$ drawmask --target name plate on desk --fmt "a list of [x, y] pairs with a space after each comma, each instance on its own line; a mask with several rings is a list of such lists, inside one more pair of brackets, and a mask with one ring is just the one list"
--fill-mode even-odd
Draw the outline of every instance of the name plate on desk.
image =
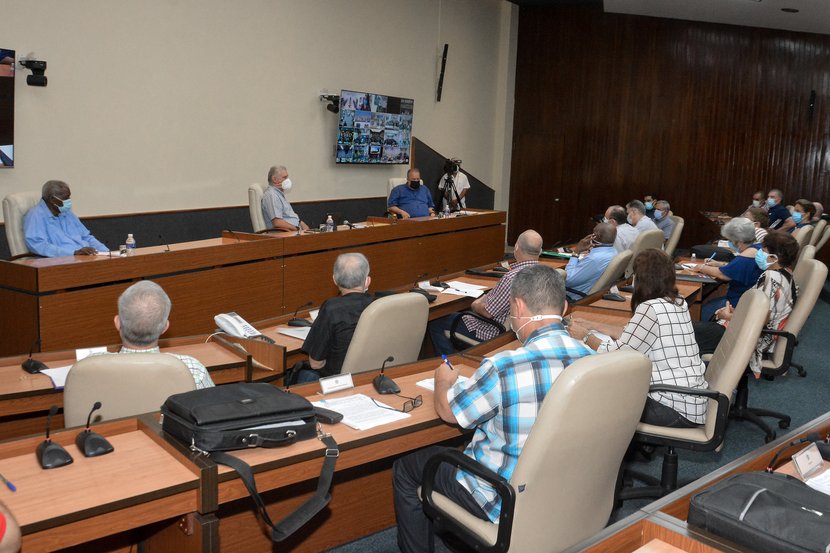
[[813, 443], [791, 457], [797, 471], [803, 480], [815, 475], [824, 465], [822, 457], [817, 445]]
[[354, 387], [353, 381], [351, 373], [347, 373], [319, 379], [322, 394], [326, 394]]

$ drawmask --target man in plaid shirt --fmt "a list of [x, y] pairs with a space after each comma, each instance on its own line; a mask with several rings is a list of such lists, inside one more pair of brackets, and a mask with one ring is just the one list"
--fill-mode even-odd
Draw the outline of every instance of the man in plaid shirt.
[[[505, 325], [509, 310], [509, 298], [511, 282], [517, 273], [526, 267], [537, 263], [542, 250], [542, 237], [535, 230], [527, 230], [518, 237], [514, 249], [515, 261], [493, 289], [476, 299], [471, 306], [471, 310], [483, 317]], [[428, 328], [436, 354], [449, 354], [455, 352], [455, 348], [444, 332], [449, 331], [456, 317], [463, 317], [456, 329], [456, 333], [481, 341], [490, 340], [499, 334], [496, 327], [475, 317], [456, 313], [430, 322]]]
[[[443, 363], [435, 372], [435, 410], [444, 421], [475, 431], [464, 453], [509, 481], [545, 397], [555, 380], [570, 363], [594, 352], [578, 340], [571, 338], [560, 321], [567, 307], [564, 280], [553, 268], [537, 264], [516, 273], [511, 286], [509, 304], [510, 325], [523, 345], [518, 350], [502, 352], [485, 359], [471, 378], [458, 383], [458, 373]], [[431, 446], [397, 460], [393, 467], [393, 481], [398, 532], [398, 545], [404, 553], [428, 550], [429, 524], [417, 492], [427, 460], [444, 447]], [[473, 476], [444, 463], [440, 465], [435, 480], [434, 490], [450, 498], [476, 516], [484, 520], [497, 521], [502, 503], [491, 486]]]

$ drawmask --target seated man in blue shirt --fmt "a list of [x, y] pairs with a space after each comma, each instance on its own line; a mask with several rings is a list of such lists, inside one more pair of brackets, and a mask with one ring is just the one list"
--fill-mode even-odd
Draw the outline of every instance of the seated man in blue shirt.
[[[608, 223], [600, 223], [595, 226], [593, 234], [586, 236], [575, 246], [574, 251], [577, 255], [572, 257], [565, 268], [568, 299], [576, 302], [584, 296], [574, 292], [579, 292], [586, 295], [603, 273], [610, 262], [617, 254], [614, 244], [616, 236], [616, 228]], [[585, 256], [580, 255], [587, 252]]]
[[99, 251], [107, 252], [108, 248], [96, 239], [72, 211], [71, 191], [67, 183], [56, 180], [49, 180], [42, 186], [42, 200], [26, 213], [23, 224], [25, 240], [28, 248], [31, 252], [46, 257], [53, 257], [77, 255], [94, 255]]
[[796, 224], [789, 211], [784, 204], [784, 200], [782, 191], [778, 189], [773, 189], [769, 191], [767, 200], [769, 223], [769, 229], [780, 230], [791, 232], [791, 229], [795, 228]]
[[[568, 334], [561, 321], [567, 305], [562, 277], [552, 267], [536, 264], [521, 270], [512, 281], [510, 292], [510, 314], [511, 326], [522, 346], [512, 351], [504, 351], [484, 359], [471, 378], [463, 382], [458, 381], [458, 372], [443, 364], [435, 370], [434, 411], [447, 423], [475, 431], [464, 453], [507, 480], [511, 478], [545, 396], [566, 367], [578, 359], [594, 352]], [[431, 446], [396, 460], [393, 466], [394, 503], [398, 527], [398, 546], [405, 553], [427, 551], [430, 527], [417, 490], [421, 484], [424, 465], [431, 456], [447, 447]], [[437, 471], [434, 490], [451, 499], [482, 520], [498, 521], [501, 503], [492, 486], [443, 462]]]
[[388, 211], [396, 215], [400, 218], [406, 219], [412, 217], [422, 217], [434, 215], [434, 204], [431, 193], [427, 187], [421, 186], [420, 173], [417, 168], [411, 168], [407, 173], [407, 183], [396, 186], [392, 191], [388, 200]]

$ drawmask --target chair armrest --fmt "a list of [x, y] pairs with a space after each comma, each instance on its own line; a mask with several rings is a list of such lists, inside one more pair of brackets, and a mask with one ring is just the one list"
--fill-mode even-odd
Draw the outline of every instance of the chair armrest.
[[[450, 529], [464, 538], [470, 543], [475, 544], [475, 551], [487, 552], [508, 551], [512, 530], [512, 523], [515, 506], [515, 491], [507, 480], [458, 450], [449, 449], [437, 453], [428, 460], [424, 468], [422, 483], [422, 494], [424, 505], [424, 510], [432, 519], [436, 527], [440, 529]], [[447, 463], [465, 471], [487, 482], [493, 486], [502, 503], [498, 525], [498, 532], [496, 543], [492, 545], [482, 542], [479, 537], [438, 509], [433, 500], [432, 494], [438, 467], [443, 463]]]
[[470, 345], [459, 341], [456, 337], [456, 330], [464, 315], [468, 315], [489, 325], [494, 326], [501, 335], [507, 331], [504, 326], [496, 321], [485, 317], [471, 310], [464, 310], [453, 321], [450, 328], [450, 339], [455, 347], [459, 349], [466, 349]]
[[579, 296], [580, 298], [584, 298], [588, 295], [587, 294], [578, 290], [566, 286], [566, 292]]
[[650, 386], [649, 392], [659, 392], [674, 393], [704, 397], [716, 400], [717, 404], [715, 427], [711, 439], [704, 443], [698, 442], [683, 441], [676, 438], [662, 437], [651, 434], [637, 433], [635, 435], [647, 437], [646, 441], [660, 445], [673, 445], [681, 442], [684, 448], [694, 451], [709, 451], [717, 448], [723, 440], [728, 420], [730, 408], [730, 398], [721, 393], [714, 390], [692, 388], [670, 385], [659, 384]]
[[773, 368], [762, 368], [761, 374], [769, 376], [779, 376], [787, 372], [790, 367], [794, 350], [798, 343], [797, 337], [791, 333], [784, 330], [774, 330], [763, 328], [760, 335], [768, 335], [777, 336], [785, 338], [785, 347], [784, 358], [780, 366]]

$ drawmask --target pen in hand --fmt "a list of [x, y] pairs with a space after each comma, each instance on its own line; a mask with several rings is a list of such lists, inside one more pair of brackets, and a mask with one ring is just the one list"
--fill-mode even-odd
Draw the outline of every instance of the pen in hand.
[[708, 265], [711, 261], [713, 261], [716, 255], [716, 251], [715, 253], [712, 253], [711, 256], [704, 261], [704, 265]]
[[455, 370], [454, 366], [452, 364], [448, 358], [445, 354], [442, 354], [441, 356], [444, 362], [451, 370]]

